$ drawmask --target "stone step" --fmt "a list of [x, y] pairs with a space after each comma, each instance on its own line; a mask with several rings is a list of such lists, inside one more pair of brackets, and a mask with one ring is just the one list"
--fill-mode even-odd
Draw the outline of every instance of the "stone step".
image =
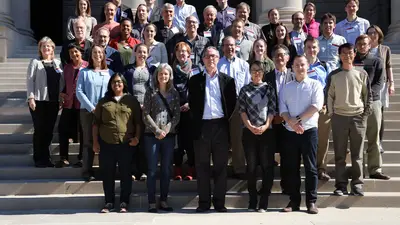
[[[56, 210], [71, 209], [75, 210], [86, 209], [100, 210], [104, 205], [104, 194], [95, 194], [91, 195], [46, 195], [14, 196], [4, 196], [0, 197], [0, 211], [19, 210]], [[326, 193], [319, 193], [316, 204], [323, 213], [323, 208], [332, 207], [342, 208], [359, 207], [400, 207], [400, 194], [397, 192], [367, 192], [364, 197], [346, 196], [332, 196], [330, 191]], [[193, 193], [171, 194], [168, 199], [168, 203], [176, 210], [181, 209], [186, 209], [194, 213], [195, 209], [198, 205], [198, 200], [197, 193]], [[248, 193], [227, 193], [225, 205], [229, 208], [244, 209], [248, 207]], [[148, 207], [147, 198], [147, 194], [140, 194], [138, 195], [132, 195], [130, 199], [130, 210], [141, 211], [147, 211]], [[289, 197], [278, 193], [272, 193], [269, 199], [269, 208], [281, 208], [286, 206], [289, 201]], [[304, 199], [300, 207], [305, 207]], [[306, 196], [302, 194], [302, 200]], [[120, 197], [116, 195], [116, 200]], [[120, 203], [116, 201], [116, 206]]]
[[[29, 63], [32, 58], [28, 56], [29, 57], [24, 57], [12, 58], [8, 58], [6, 63], [12, 62], [13, 63], [17, 62], [18, 63], [25, 63], [29, 64]], [[37, 57], [38, 56], [34, 57], [37, 58]]]
[[29, 62], [31, 61], [27, 60], [26, 62], [15, 62], [9, 61], [10, 60], [12, 59], [10, 58], [6, 60], [8, 60], [8, 61], [3, 63], [0, 63], [0, 67], [1, 69], [10, 68], [25, 68], [26, 71], [28, 66], [29, 66]]
[[[5, 180], [0, 182], [0, 196], [16, 196], [39, 195], [73, 195], [96, 194], [103, 194], [102, 181], [94, 181], [90, 182], [62, 180], [44, 180], [22, 181], [9, 181]], [[381, 180], [365, 179], [364, 182], [364, 192], [397, 192], [400, 188], [400, 178], [396, 177], [388, 181]], [[181, 193], [195, 193], [197, 190], [197, 181], [180, 181], [170, 180], [170, 194]], [[227, 193], [248, 193], [247, 184], [246, 180], [227, 179]], [[333, 179], [327, 181], [318, 181], [318, 192], [322, 192], [331, 193], [335, 188], [335, 180]], [[143, 194], [147, 193], [146, 182], [138, 181], [132, 181], [132, 195]], [[281, 191], [280, 180], [276, 179], [273, 184], [272, 191], [278, 193]], [[115, 186], [116, 193], [120, 192], [120, 181], [116, 179]], [[305, 191], [305, 181], [303, 177], [301, 185], [301, 191]], [[261, 189], [262, 185], [261, 180], [257, 180], [257, 189]], [[157, 180], [156, 190], [159, 192], [159, 180]], [[350, 184], [348, 188], [350, 191]]]
[[[0, 155], [5, 154], [11, 155], [28, 154], [32, 154], [32, 144], [33, 143], [29, 142], [28, 143], [24, 143], [20, 144], [16, 143], [2, 144], [0, 146]], [[386, 152], [400, 152], [400, 140], [386, 140], [384, 139], [382, 143], [383, 143], [383, 148], [384, 148]], [[70, 154], [78, 154], [79, 150], [79, 144], [77, 143], [71, 143], [69, 149]], [[57, 143], [53, 143], [50, 147], [50, 152], [51, 150], [52, 154], [57, 154], [59, 151], [59, 144]], [[333, 151], [333, 142], [331, 141], [330, 140], [329, 151]], [[367, 148], [367, 141], [365, 141], [364, 148], [365, 151]]]
[[[22, 166], [20, 167], [30, 166], [34, 166], [33, 158], [33, 154], [31, 153], [29, 154], [0, 154], [0, 165], [4, 167], [15, 167]], [[382, 159], [384, 163], [393, 164], [400, 162], [400, 151], [386, 151], [382, 155]], [[77, 160], [78, 152], [79, 150], [77, 145], [75, 148], [70, 150], [69, 156], [69, 160], [72, 166]], [[334, 153], [331, 149], [327, 155], [326, 162], [329, 164], [335, 164], [334, 157]], [[56, 162], [60, 160], [59, 151], [53, 151], [51, 155], [53, 162]], [[275, 153], [275, 160], [280, 163], [279, 153]], [[347, 163], [350, 164], [351, 160], [350, 154], [348, 154], [346, 160]], [[367, 160], [367, 154], [363, 157]], [[95, 160], [97, 163], [97, 155]]]
[[[23, 180], [46, 179], [81, 179], [81, 168], [74, 168], [70, 167], [60, 168], [37, 168], [28, 166], [22, 167], [23, 166], [15, 167], [5, 167], [1, 166], [0, 169], [0, 180]], [[384, 173], [392, 177], [400, 177], [400, 164], [383, 164], [382, 169]], [[334, 166], [333, 164], [327, 164], [327, 172], [331, 177], [335, 177]], [[228, 177], [233, 177], [233, 171], [231, 166], [228, 166]], [[100, 176], [97, 165], [94, 168], [97, 179], [101, 177]], [[276, 178], [280, 177], [279, 169], [274, 169], [274, 175]], [[304, 168], [302, 165], [300, 171], [304, 175]], [[348, 163], [348, 168], [350, 165]]]
[[[19, 72], [17, 73], [25, 74], [26, 77], [27, 69], [28, 65], [24, 66], [16, 67], [4, 67], [0, 65], [0, 77], [4, 77], [2, 76], [7, 75], [7, 73], [12, 71], [13, 72]], [[17, 77], [19, 77], [18, 75]]]

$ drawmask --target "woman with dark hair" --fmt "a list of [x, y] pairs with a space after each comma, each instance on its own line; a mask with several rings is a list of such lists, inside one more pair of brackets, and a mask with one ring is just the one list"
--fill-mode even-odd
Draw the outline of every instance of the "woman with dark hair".
[[145, 26], [149, 23], [148, 20], [149, 11], [148, 7], [144, 4], [139, 4], [136, 11], [134, 24], [133, 25], [133, 29], [135, 37], [144, 42], [144, 36], [143, 34]]
[[82, 127], [84, 143], [83, 156], [83, 168], [82, 172], [83, 178], [87, 181], [91, 181], [95, 179], [93, 169], [92, 170], [94, 155], [93, 149], [92, 128], [94, 117], [95, 108], [98, 102], [105, 94], [107, 90], [107, 85], [111, 76], [114, 72], [107, 68], [105, 52], [102, 46], [94, 45], [91, 50], [88, 67], [79, 72], [76, 90], [76, 95], [81, 105], [80, 116], [80, 120]]
[[92, 31], [95, 26], [97, 25], [97, 21], [96, 18], [92, 17], [91, 14], [91, 5], [90, 0], [76, 0], [76, 4], [75, 15], [68, 18], [67, 23], [67, 36], [68, 40], [74, 40], [75, 36], [73, 26], [74, 22], [81, 17], [84, 21], [86, 25], [86, 39], [93, 41], [92, 35]]
[[385, 74], [385, 83], [381, 93], [382, 111], [382, 116], [380, 132], [379, 136], [380, 136], [380, 148], [381, 154], [384, 150], [382, 144], [383, 137], [384, 133], [384, 109], [389, 107], [389, 96], [392, 96], [395, 92], [394, 80], [392, 68], [391, 55], [391, 51], [389, 47], [383, 44], [384, 36], [382, 31], [379, 26], [375, 25], [371, 25], [367, 30], [367, 34], [371, 39], [371, 48], [370, 53], [376, 57], [381, 58], [383, 67], [383, 71]]
[[290, 54], [290, 58], [288, 63], [287, 64], [287, 68], [291, 68], [293, 61], [294, 57], [297, 55], [297, 51], [294, 45], [292, 45], [290, 39], [288, 31], [286, 26], [282, 23], [278, 23], [275, 29], [274, 36], [271, 44], [267, 49], [268, 57], [272, 58], [272, 50], [274, 46], [278, 44], [282, 44], [286, 46], [289, 50]]
[[27, 78], [26, 82], [27, 88], [27, 97], [29, 109], [32, 119], [34, 129], [33, 138], [33, 158], [36, 167], [44, 168], [45, 167], [54, 167], [54, 165], [51, 161], [49, 148], [52, 142], [54, 126], [56, 122], [59, 109], [59, 96], [64, 87], [64, 76], [61, 67], [61, 62], [54, 57], [55, 43], [48, 37], [43, 37], [38, 44], [39, 59], [32, 59], [29, 64], [27, 72]]
[[320, 23], [316, 22], [315, 18], [316, 12], [316, 6], [315, 4], [311, 2], [307, 2], [304, 7], [303, 10], [303, 11], [305, 18], [305, 23], [303, 27], [303, 31], [309, 35], [315, 38], [317, 38], [319, 37], [320, 29], [319, 31]]
[[250, 65], [250, 69], [252, 82], [241, 89], [238, 100], [239, 104], [239, 112], [244, 124], [242, 141], [245, 152], [247, 164], [247, 170], [249, 198], [249, 211], [256, 211], [258, 198], [256, 186], [257, 176], [257, 166], [260, 165], [262, 172], [262, 188], [260, 192], [261, 198], [258, 207], [258, 212], [265, 212], [268, 207], [268, 200], [273, 183], [274, 175], [274, 158], [275, 152], [269, 141], [272, 137], [272, 133], [268, 130], [271, 126], [273, 118], [276, 113], [276, 99], [275, 92], [272, 86], [262, 80], [265, 73], [261, 62], [255, 61]]
[[156, 193], [156, 178], [157, 166], [160, 154], [161, 169], [160, 184], [160, 202], [159, 209], [165, 211], [174, 211], [167, 203], [174, 150], [176, 130], [175, 129], [180, 119], [180, 111], [179, 94], [175, 89], [173, 83], [173, 73], [172, 69], [168, 64], [164, 63], [159, 65], [154, 74], [154, 88], [146, 91], [143, 109], [143, 120], [145, 125], [144, 138], [145, 149], [148, 162], [148, 178], [147, 183], [149, 207], [148, 212], [157, 213], [155, 191]]
[[[173, 83], [176, 90], [178, 91], [180, 99], [180, 122], [177, 129], [178, 131], [178, 147], [174, 154], [174, 180], [193, 180], [195, 173], [194, 154], [193, 141], [191, 136], [190, 123], [191, 125], [190, 109], [188, 101], [188, 85], [190, 77], [200, 74], [200, 69], [198, 65], [194, 65], [190, 59], [191, 49], [187, 43], [183, 42], [179, 42], [175, 47], [175, 54], [176, 58], [173, 64], [173, 70], [174, 78]], [[185, 177], [183, 177], [182, 165], [185, 152], [187, 156], [187, 163], [189, 167]]]
[[99, 165], [102, 176], [104, 195], [105, 193], [105, 205], [101, 212], [108, 213], [114, 209], [115, 195], [115, 176], [117, 163], [121, 181], [120, 208], [120, 212], [123, 213], [127, 212], [132, 186], [131, 175], [130, 171], [133, 154], [139, 142], [141, 133], [140, 123], [140, 107], [136, 98], [128, 93], [126, 80], [121, 74], [117, 73], [112, 75], [108, 83], [107, 91], [104, 98], [102, 98], [96, 106], [94, 115], [93, 136], [93, 151], [99, 154]]
[[165, 44], [161, 42], [159, 42], [154, 39], [156, 35], [157, 31], [157, 27], [153, 24], [152, 25], [151, 23], [146, 25], [143, 32], [144, 42], [148, 48], [149, 50], [149, 56], [146, 61], [149, 65], [153, 66], [157, 66], [162, 63], [168, 63], [168, 55]]
[[[146, 91], [152, 87], [152, 75], [156, 68], [157, 67], [152, 67], [147, 64], [146, 61], [148, 57], [148, 47], [143, 43], [135, 46], [134, 50], [135, 54], [135, 59], [133, 63], [125, 66], [125, 71], [124, 76], [127, 81], [127, 86], [129, 93], [136, 97], [142, 108], [144, 104], [144, 99]], [[139, 179], [143, 181], [147, 179], [147, 168], [146, 159], [144, 149], [141, 144], [138, 150], [135, 154], [133, 159], [132, 170], [132, 180]]]
[[276, 68], [272, 60], [268, 57], [267, 52], [267, 44], [265, 40], [261, 38], [254, 41], [252, 49], [248, 63], [251, 65], [253, 62], [257, 61], [261, 62], [262, 65], [265, 72], [266, 73], [268, 73]]
[[65, 87], [63, 91], [60, 95], [63, 101], [62, 105], [63, 109], [58, 126], [60, 149], [60, 160], [54, 165], [58, 168], [65, 167], [70, 165], [68, 155], [69, 157], [69, 138], [72, 138], [76, 143], [78, 140], [78, 133], [79, 135], [79, 142], [80, 144], [79, 149], [78, 162], [73, 166], [82, 167], [83, 136], [82, 127], [79, 120], [80, 104], [76, 96], [76, 88], [79, 72], [88, 66], [88, 63], [82, 59], [82, 55], [83, 49], [74, 43], [71, 43], [67, 48], [71, 61], [72, 62], [64, 66], [64, 75]]
[[133, 55], [133, 50], [136, 45], [140, 43], [141, 43], [141, 41], [131, 36], [132, 28], [132, 21], [126, 18], [125, 18], [121, 20], [120, 27], [120, 35], [116, 38], [110, 41], [110, 42], [109, 46], [115, 49], [120, 52], [121, 58], [124, 66], [129, 64], [131, 59]]

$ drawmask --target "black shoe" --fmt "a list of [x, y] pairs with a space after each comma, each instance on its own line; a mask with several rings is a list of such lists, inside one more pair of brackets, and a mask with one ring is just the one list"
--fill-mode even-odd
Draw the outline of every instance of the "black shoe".
[[379, 172], [376, 173], [371, 175], [368, 177], [372, 179], [389, 180], [390, 178], [390, 176], [384, 174]]
[[128, 210], [128, 204], [124, 202], [123, 201], [120, 205], [120, 213], [126, 213]]
[[156, 204], [152, 203], [154, 204], [149, 204], [148, 212], [153, 213], [157, 213], [158, 211], [156, 207]]
[[95, 181], [96, 179], [94, 176], [90, 175], [88, 176], [84, 176], [84, 180], [87, 182]]
[[257, 206], [257, 204], [250, 203], [248, 207], [248, 211], [251, 212], [256, 212], [257, 210], [256, 204]]
[[70, 164], [68, 160], [64, 159], [62, 160], [61, 160], [57, 162], [56, 161], [55, 167], [58, 168], [68, 167]]
[[173, 208], [167, 204], [168, 203], [164, 201], [160, 201], [159, 209], [163, 211], [170, 212], [174, 211], [173, 210]]
[[71, 166], [75, 167], [73, 168], [82, 168], [83, 165], [82, 160], [80, 160]]
[[346, 188], [339, 188], [335, 189], [333, 193], [335, 196], [339, 196], [348, 195], [348, 192]]
[[111, 203], [106, 203], [102, 210], [101, 209], [101, 213], [108, 213], [114, 211], [114, 205]]
[[324, 181], [328, 181], [332, 178], [325, 172], [320, 172], [318, 175], [318, 179]]
[[224, 206], [222, 207], [215, 208], [216, 211], [222, 213], [227, 212], [228, 211], [226, 207]]
[[197, 213], [204, 213], [210, 210], [210, 208], [197, 207], [196, 210]]
[[351, 192], [350, 195], [355, 196], [364, 196], [364, 191], [361, 189], [363, 188], [353, 187]]
[[288, 205], [280, 211], [283, 212], [289, 212], [300, 211], [300, 207], [299, 204], [295, 204], [294, 202], [290, 201]]

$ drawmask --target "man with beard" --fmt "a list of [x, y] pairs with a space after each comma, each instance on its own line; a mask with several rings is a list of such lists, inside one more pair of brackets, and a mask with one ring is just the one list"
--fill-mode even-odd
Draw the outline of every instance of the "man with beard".
[[75, 39], [74, 40], [70, 40], [68, 41], [64, 44], [60, 53], [60, 57], [62, 64], [63, 68], [67, 63], [68, 65], [71, 61], [69, 54], [68, 49], [69, 44], [74, 43], [78, 46], [80, 46], [83, 50], [82, 59], [86, 61], [88, 61], [90, 53], [90, 50], [92, 46], [92, 42], [87, 39], [86, 38], [86, 25], [83, 19], [77, 19], [73, 25], [75, 35]]
[[294, 45], [296, 49], [298, 55], [303, 55], [304, 53], [304, 42], [307, 38], [307, 34], [303, 31], [303, 27], [305, 22], [304, 18], [304, 14], [301, 12], [297, 12], [292, 15], [292, 19], [293, 29], [289, 34], [292, 45]]

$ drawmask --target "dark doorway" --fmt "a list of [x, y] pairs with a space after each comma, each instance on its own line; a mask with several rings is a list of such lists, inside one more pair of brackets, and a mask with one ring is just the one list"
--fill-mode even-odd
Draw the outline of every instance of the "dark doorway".
[[63, 39], [63, 22], [62, 18], [63, 12], [63, 0], [31, 0], [31, 29], [33, 30], [34, 34], [36, 40], [40, 40], [44, 36], [48, 36], [54, 41], [56, 45], [62, 45]]
[[[204, 8], [208, 5], [213, 5], [218, 9], [216, 0], [186, 0], [185, 2], [188, 4], [192, 5], [195, 7], [200, 20], [200, 23], [202, 23], [204, 19], [203, 18], [203, 12]], [[235, 8], [236, 8], [237, 5], [242, 2], [245, 2], [250, 5], [251, 8], [252, 4], [252, 0], [229, 0], [228, 3], [229, 6]], [[167, 0], [164, 2], [168, 3], [167, 2], [172, 4], [174, 5], [176, 4], [176, 0]], [[251, 13], [249, 19], [251, 22], [252, 15]]]

